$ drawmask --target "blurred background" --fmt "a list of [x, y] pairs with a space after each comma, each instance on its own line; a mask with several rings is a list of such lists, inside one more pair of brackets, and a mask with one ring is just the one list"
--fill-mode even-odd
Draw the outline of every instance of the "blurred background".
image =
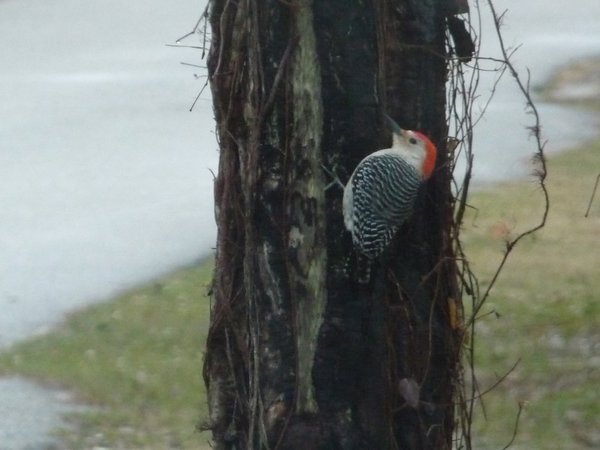
[[[182, 63], [203, 65], [200, 52], [182, 45], [201, 45], [201, 35], [188, 36], [179, 48], [167, 47], [192, 29], [205, 8], [205, 0], [183, 0], [175, 3], [164, 0], [1, 0], [0, 5], [0, 335], [0, 351], [25, 338], [47, 331], [65, 318], [65, 314], [108, 298], [126, 289], [195, 262], [211, 254], [215, 237], [212, 186], [218, 159], [210, 97], [207, 89], [190, 113], [190, 108], [205, 81], [203, 70]], [[506, 44], [513, 47], [523, 44], [513, 58], [519, 69], [531, 68], [532, 87], [547, 82], [555, 70], [579, 58], [600, 53], [600, 3], [596, 0], [573, 0], [569, 2], [497, 0], [497, 11], [508, 9], [503, 26]], [[506, 76], [476, 133], [474, 182], [481, 186], [527, 175], [533, 147], [526, 128], [532, 121], [524, 112], [524, 101]], [[35, 424], [22, 434], [18, 429], [26, 414], [42, 414], [29, 418], [41, 429], [52, 409], [38, 407], [61, 402], [40, 388], [20, 380], [7, 380], [0, 386], [0, 447], [9, 438], [24, 444], [35, 435]], [[597, 134], [594, 114], [568, 106], [541, 102], [539, 106], [550, 152], [577, 145]], [[498, 56], [498, 48], [486, 3], [482, 2], [482, 56]], [[480, 91], [483, 102], [491, 92], [496, 73], [482, 73]]]
[[[212, 169], [216, 169], [218, 156], [209, 94], [198, 100], [193, 111], [188, 111], [205, 80], [193, 76], [201, 70], [180, 64], [184, 62], [202, 64], [199, 51], [167, 47], [193, 28], [206, 6], [205, 0], [166, 1], [162, 0], [1, 0], [0, 11], [0, 351], [30, 335], [42, 333], [63, 320], [66, 313], [106, 299], [116, 293], [209, 255], [216, 235], [212, 205]], [[14, 449], [46, 442], [40, 435], [54, 427], [63, 396], [17, 379], [0, 381], [0, 448]]]
[[202, 64], [199, 51], [166, 47], [192, 28], [206, 6], [204, 0], [164, 1], [74, 0], [10, 0], [0, 2], [0, 24], [2, 65], [0, 88], [0, 185], [0, 348], [60, 320], [65, 312], [91, 301], [104, 299], [118, 291], [208, 255], [216, 235], [212, 207], [212, 169], [216, 169], [218, 157], [209, 92], [188, 112], [205, 79], [196, 79], [193, 73], [200, 71], [179, 62]]

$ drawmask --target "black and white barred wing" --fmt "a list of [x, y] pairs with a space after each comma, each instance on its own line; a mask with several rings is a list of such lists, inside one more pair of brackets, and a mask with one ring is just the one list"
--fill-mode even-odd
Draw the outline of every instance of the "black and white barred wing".
[[422, 183], [422, 179], [416, 169], [404, 160], [393, 154], [383, 154], [370, 156], [361, 162], [352, 176], [351, 183], [351, 189], [344, 195], [344, 210], [346, 227], [351, 231], [355, 248], [369, 259], [376, 259], [386, 248], [399, 228], [411, 214], [418, 191]]

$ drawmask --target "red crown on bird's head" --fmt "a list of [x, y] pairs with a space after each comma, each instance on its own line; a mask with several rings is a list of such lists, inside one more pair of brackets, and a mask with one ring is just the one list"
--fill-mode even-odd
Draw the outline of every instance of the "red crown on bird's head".
[[423, 165], [423, 176], [426, 180], [431, 176], [435, 167], [436, 160], [437, 154], [437, 148], [428, 137], [424, 134], [418, 131], [413, 131], [414, 134], [423, 141], [426, 145], [426, 156]]

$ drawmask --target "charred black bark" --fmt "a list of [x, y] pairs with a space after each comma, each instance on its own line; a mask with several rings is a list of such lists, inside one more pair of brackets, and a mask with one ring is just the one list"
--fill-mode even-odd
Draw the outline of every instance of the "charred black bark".
[[[454, 423], [453, 384], [459, 361], [458, 336], [450, 325], [449, 302], [456, 301], [456, 274], [450, 242], [452, 227], [451, 177], [445, 147], [445, 16], [452, 1], [380, 0], [330, 0], [326, 2], [259, 0], [212, 0], [210, 17], [213, 39], [208, 65], [222, 156], [215, 187], [218, 233], [213, 306], [204, 373], [209, 395], [210, 423], [217, 449], [311, 448], [334, 449], [450, 448]], [[322, 164], [346, 180], [361, 158], [391, 142], [381, 119], [384, 110], [404, 127], [422, 130], [439, 146], [438, 167], [419, 201], [414, 215], [376, 269], [371, 285], [363, 286], [349, 279], [347, 266], [353, 255], [351, 237], [344, 229], [340, 188], [327, 189]]]
[[[435, 2], [415, 2], [407, 3], [406, 9], [382, 10], [386, 29], [395, 31], [384, 35], [385, 87], [388, 108], [401, 123], [425, 131], [438, 145], [438, 159], [435, 174], [417, 205], [413, 219], [406, 227], [391, 254], [389, 262], [390, 271], [379, 273], [386, 278], [385, 292], [375, 292], [375, 296], [383, 295], [388, 297], [388, 330], [395, 343], [395, 362], [390, 371], [392, 381], [405, 379], [414, 380], [420, 388], [420, 401], [417, 409], [407, 408], [405, 400], [399, 397], [393, 407], [397, 412], [394, 418], [397, 440], [401, 448], [451, 448], [451, 431], [454, 427], [453, 384], [458, 364], [459, 346], [458, 336], [450, 325], [449, 303], [457, 300], [456, 268], [451, 246], [452, 220], [452, 204], [450, 164], [444, 138], [447, 132], [445, 120], [445, 94], [446, 64], [443, 56], [445, 51], [444, 16]], [[390, 42], [390, 36], [396, 36], [397, 42]]]

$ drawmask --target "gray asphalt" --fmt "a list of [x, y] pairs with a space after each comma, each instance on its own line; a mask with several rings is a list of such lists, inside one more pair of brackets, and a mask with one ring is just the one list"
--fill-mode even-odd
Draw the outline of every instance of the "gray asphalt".
[[[188, 110], [204, 81], [193, 76], [200, 70], [179, 63], [200, 63], [199, 50], [166, 47], [193, 27], [204, 8], [201, 0], [101, 0], [0, 0], [0, 255], [0, 350], [28, 336], [43, 333], [60, 323], [68, 312], [107, 298], [124, 289], [190, 263], [209, 253], [216, 234], [212, 214], [212, 176], [208, 169], [216, 167], [217, 156], [210, 101], [204, 96], [191, 114]], [[45, 449], [53, 443], [47, 432], [61, 423], [62, 412], [75, 408], [64, 395], [22, 380], [0, 380], [0, 449]]]
[[0, 450], [59, 450], [63, 448], [59, 440], [53, 436], [53, 431], [60, 426], [68, 426], [62, 418], [65, 413], [85, 410], [85, 407], [76, 405], [68, 392], [44, 388], [33, 383], [17, 378], [8, 378], [1, 381], [0, 407]]

